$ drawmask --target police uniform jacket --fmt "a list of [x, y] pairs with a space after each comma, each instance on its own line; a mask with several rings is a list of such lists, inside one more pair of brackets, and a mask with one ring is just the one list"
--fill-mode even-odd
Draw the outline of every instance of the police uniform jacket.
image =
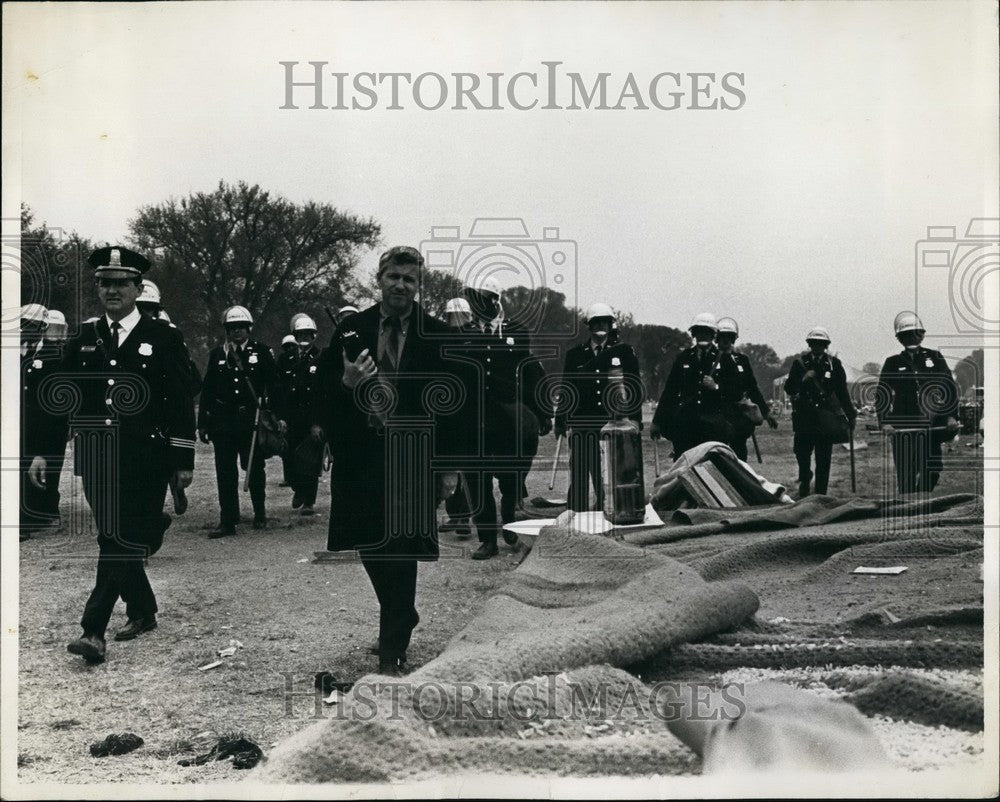
[[[187, 351], [178, 331], [141, 315], [114, 355], [109, 354], [111, 332], [105, 316], [97, 320], [83, 326], [79, 334], [67, 343], [59, 369], [59, 381], [76, 385], [76, 393], [67, 392], [67, 387], [55, 387], [46, 395], [57, 410], [64, 407], [75, 427], [116, 432], [121, 471], [170, 473], [175, 470], [193, 470], [195, 421], [193, 401], [189, 391]], [[87, 450], [85, 442], [77, 442], [77, 472], [85, 475], [90, 461], [80, 453]], [[58, 453], [65, 438], [57, 432], [48, 447]]]
[[312, 409], [315, 394], [319, 386], [319, 371], [321, 352], [314, 344], [306, 351], [300, 354], [289, 367], [286, 359], [285, 363], [283, 381], [283, 416], [290, 426], [307, 429], [311, 424]]
[[[724, 394], [727, 399], [733, 399], [733, 403], [730, 407], [730, 412], [741, 426], [743, 417], [735, 403], [745, 396], [751, 400], [758, 408], [765, 419], [770, 416], [770, 407], [759, 388], [748, 355], [736, 351], [732, 351], [722, 355], [722, 362], [727, 368], [722, 374], [734, 382], [734, 386], [730, 388], [724, 388]], [[747, 420], [746, 430], [753, 431], [753, 424]]]
[[[638, 360], [631, 346], [625, 343], [606, 345], [595, 354], [589, 339], [567, 350], [564, 362], [559, 401], [556, 413], [557, 427], [599, 427], [616, 418], [627, 417], [642, 427], [641, 407], [644, 396], [640, 377]], [[613, 358], [619, 359], [625, 385], [623, 396], [620, 401], [610, 389], [615, 382], [609, 382]]]
[[495, 407], [502, 405], [522, 404], [532, 411], [539, 420], [552, 418], [554, 412], [551, 401], [539, 393], [539, 386], [545, 376], [544, 369], [538, 359], [533, 356], [530, 332], [516, 321], [501, 320], [495, 332], [489, 322], [484, 328], [475, 320], [460, 328], [458, 341], [465, 351], [465, 357], [478, 366], [479, 376], [478, 388], [482, 393], [484, 415], [499, 415]]
[[242, 348], [230, 343], [218, 346], [210, 352], [202, 386], [198, 415], [198, 429], [209, 433], [209, 435], [246, 433], [252, 431], [256, 413], [254, 394], [262, 407], [275, 409], [280, 412], [282, 408], [282, 397], [277, 366], [267, 345], [249, 339]]
[[190, 356], [190, 352], [184, 340], [183, 335], [173, 322], [169, 322], [160, 318], [154, 318], [155, 321], [176, 331], [181, 335], [181, 339], [184, 344], [185, 352], [187, 358], [189, 377], [189, 386], [190, 394], [194, 397], [198, 395], [201, 389], [202, 381], [201, 375], [194, 361]]
[[39, 343], [31, 347], [21, 359], [21, 424], [22, 455], [26, 457], [43, 456], [60, 456], [64, 453], [68, 430], [68, 421], [66, 415], [51, 414], [49, 410], [50, 404], [43, 401], [42, 393], [48, 390], [51, 383], [43, 388], [43, 381], [57, 373], [62, 359], [62, 347], [48, 343]]
[[911, 354], [904, 349], [901, 353], [890, 356], [885, 362], [880, 373], [876, 409], [880, 424], [891, 424], [899, 428], [935, 426], [943, 425], [949, 416], [958, 419], [958, 404], [959, 396], [956, 384], [942, 354], [935, 350], [919, 347]]
[[[679, 353], [666, 380], [653, 420], [663, 432], [692, 426], [699, 418], [728, 414], [728, 409], [737, 399], [734, 395], [737, 383], [733, 376], [736, 368], [730, 360], [721, 361], [719, 349], [714, 344], [701, 351], [696, 345]], [[705, 376], [711, 376], [719, 385], [714, 391], [704, 387], [702, 381]]]
[[363, 556], [396, 556], [435, 561], [438, 556], [435, 511], [438, 503], [431, 459], [464, 453], [472, 424], [470, 397], [463, 392], [472, 375], [460, 360], [449, 359], [442, 349], [457, 336], [450, 327], [423, 312], [415, 303], [411, 309], [395, 375], [381, 371], [352, 390], [343, 384], [343, 336], [353, 332], [377, 362], [381, 311], [378, 303], [345, 320], [321, 358], [318, 391], [314, 394], [313, 423], [324, 428], [333, 458], [331, 472], [331, 508], [328, 541], [328, 550], [359, 550]]
[[[816, 411], [820, 408], [840, 408], [852, 422], [857, 414], [849, 395], [844, 367], [838, 358], [827, 353], [815, 355], [810, 351], [805, 351], [793, 363], [784, 386], [785, 392], [792, 398], [793, 410], [793, 431], [807, 433], [816, 432], [818, 427]], [[814, 377], [806, 380], [805, 375], [810, 370], [814, 372]]]

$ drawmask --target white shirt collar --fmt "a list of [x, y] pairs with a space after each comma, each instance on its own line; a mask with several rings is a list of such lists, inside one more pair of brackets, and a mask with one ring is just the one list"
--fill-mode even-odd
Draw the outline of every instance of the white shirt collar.
[[[142, 317], [137, 307], [118, 322], [120, 327], [119, 332], [119, 344], [126, 339]], [[105, 320], [110, 329], [113, 321], [105, 314]]]

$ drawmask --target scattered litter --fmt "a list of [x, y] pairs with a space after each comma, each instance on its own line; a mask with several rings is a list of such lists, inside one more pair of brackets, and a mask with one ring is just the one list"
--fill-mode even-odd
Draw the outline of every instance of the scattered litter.
[[197, 670], [204, 671], [210, 670], [220, 666], [224, 663], [222, 662], [224, 661], [218, 660], [207, 664], [202, 666]]
[[244, 738], [223, 737], [219, 739], [217, 743], [210, 752], [191, 759], [183, 759], [178, 761], [178, 765], [185, 766], [202, 765], [213, 760], [225, 760], [232, 758], [233, 767], [237, 769], [252, 769], [263, 757], [263, 752], [257, 744]]
[[907, 566], [872, 567], [864, 566], [859, 566], [851, 573], [860, 574], [885, 575], [898, 575], [908, 570]]
[[306, 563], [310, 562], [309, 558], [304, 558], [297, 560], [297, 563]]
[[782, 616], [778, 616], [769, 620], [768, 623], [773, 624], [783, 624], [791, 622], [787, 617]]
[[90, 745], [90, 752], [93, 757], [105, 757], [111, 755], [124, 755], [144, 745], [144, 739], [133, 733], [127, 732], [119, 734], [111, 734], [101, 741], [96, 742]]
[[891, 612], [888, 608], [884, 608], [882, 612], [883, 612], [890, 623], [894, 624], [900, 622], [902, 619]]
[[237, 647], [232, 646], [217, 651], [220, 657], [228, 657], [233, 656], [237, 651]]
[[232, 639], [228, 642], [230, 647], [235, 647], [241, 650], [245, 646], [238, 640]]
[[231, 630], [233, 626], [229, 625], [224, 625], [220, 627], [220, 629], [227, 630]]

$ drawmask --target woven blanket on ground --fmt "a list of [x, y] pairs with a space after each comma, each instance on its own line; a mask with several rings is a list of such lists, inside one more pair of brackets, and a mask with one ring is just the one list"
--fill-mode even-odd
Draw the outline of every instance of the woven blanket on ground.
[[[481, 614], [451, 641], [440, 656], [398, 681], [374, 675], [360, 679], [338, 704], [337, 715], [307, 729], [280, 745], [257, 771], [259, 780], [274, 782], [322, 782], [396, 779], [427, 773], [470, 771], [564, 774], [668, 774], [694, 771], [697, 759], [650, 710], [650, 697], [642, 683], [618, 667], [635, 664], [672, 646], [732, 628], [753, 615], [759, 603], [755, 594], [738, 583], [704, 581], [695, 570], [677, 561], [598, 536], [574, 533], [556, 526], [545, 529], [503, 592], [488, 600]], [[573, 713], [573, 701], [596, 693], [611, 700]], [[620, 701], [627, 696], [632, 714], [623, 715]]]

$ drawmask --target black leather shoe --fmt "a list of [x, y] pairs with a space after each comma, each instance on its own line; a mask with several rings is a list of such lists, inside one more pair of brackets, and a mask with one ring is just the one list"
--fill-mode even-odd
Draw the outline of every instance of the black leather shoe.
[[480, 546], [472, 555], [472, 560], [485, 560], [497, 555], [499, 552], [497, 544], [483, 543]]
[[303, 504], [301, 511], [301, 515], [306, 517], [315, 516], [315, 512], [313, 506], [308, 504]]
[[157, 628], [157, 623], [154, 615], [149, 617], [136, 619], [128, 621], [125, 627], [118, 631], [114, 637], [114, 641], [125, 641], [134, 639], [139, 635], [145, 632]]
[[504, 540], [506, 544], [510, 546], [514, 546], [518, 544], [519, 540], [517, 535], [509, 532], [505, 530], [502, 530], [502, 535]]
[[255, 516], [253, 520], [252, 527], [253, 529], [258, 530], [267, 528], [267, 521], [266, 516]]
[[378, 673], [384, 675], [394, 677], [400, 677], [406, 674], [405, 660], [400, 658], [394, 658], [384, 659], [380, 656]]
[[235, 536], [236, 534], [235, 526], [220, 526], [208, 535], [209, 539], [216, 539], [229, 536]]
[[105, 638], [90, 634], [84, 634], [84, 635], [68, 644], [67, 649], [68, 652], [82, 656], [88, 663], [95, 664], [103, 662], [105, 658], [106, 650]]
[[303, 506], [303, 500], [301, 495], [297, 492], [294, 492], [292, 501], [291, 505], [293, 509], [297, 509]]

